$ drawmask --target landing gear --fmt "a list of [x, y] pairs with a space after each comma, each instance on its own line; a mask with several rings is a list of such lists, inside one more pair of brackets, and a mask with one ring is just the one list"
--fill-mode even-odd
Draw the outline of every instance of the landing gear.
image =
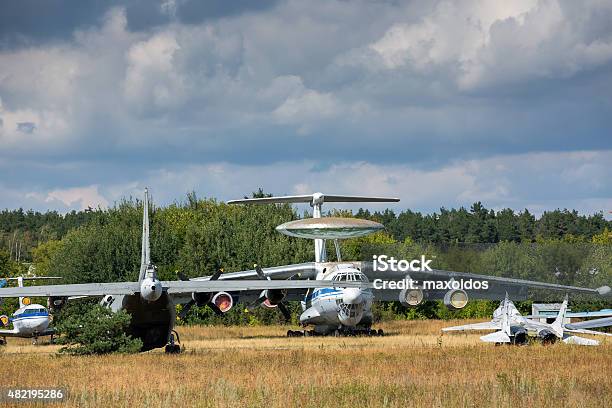
[[50, 335], [50, 344], [53, 344], [51, 345], [55, 344], [55, 340], [54, 335]]
[[172, 330], [171, 334], [170, 335], [168, 344], [165, 347], [165, 353], [170, 354], [177, 354], [181, 353], [180, 338], [178, 334], [175, 330]]
[[1, 338], [0, 339], [0, 346], [6, 345], [7, 344], [6, 339], [7, 338], [3, 337]]
[[38, 337], [33, 337], [32, 340], [32, 345], [37, 345], [38, 343]]

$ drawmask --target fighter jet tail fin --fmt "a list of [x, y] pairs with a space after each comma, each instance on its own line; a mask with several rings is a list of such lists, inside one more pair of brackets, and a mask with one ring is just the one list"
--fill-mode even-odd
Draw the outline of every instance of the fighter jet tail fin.
[[563, 338], [565, 316], [567, 311], [568, 301], [568, 295], [566, 294], [565, 298], [560, 308], [557, 316], [555, 320], [551, 325], [551, 327], [559, 338]]

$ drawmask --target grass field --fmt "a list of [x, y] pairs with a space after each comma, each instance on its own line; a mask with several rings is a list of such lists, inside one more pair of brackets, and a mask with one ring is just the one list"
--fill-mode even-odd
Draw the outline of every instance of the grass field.
[[70, 392], [67, 402], [51, 406], [106, 407], [201, 407], [281, 407], [302, 406], [309, 407], [366, 406], [479, 407], [483, 406], [516, 407], [529, 406], [562, 407], [592, 407], [609, 406], [612, 399], [612, 341], [597, 347], [585, 347], [556, 344], [552, 346], [501, 347], [480, 343], [477, 334], [456, 334], [440, 336], [440, 328], [457, 322], [425, 321], [404, 321], [380, 324], [388, 335], [380, 338], [285, 338], [287, 326], [259, 327], [179, 327], [186, 351], [180, 355], [166, 355], [160, 350], [137, 355], [119, 355], [92, 357], [56, 356], [57, 346], [47, 345], [31, 346], [27, 340], [9, 340], [9, 345], [1, 349], [0, 387], [65, 387]]

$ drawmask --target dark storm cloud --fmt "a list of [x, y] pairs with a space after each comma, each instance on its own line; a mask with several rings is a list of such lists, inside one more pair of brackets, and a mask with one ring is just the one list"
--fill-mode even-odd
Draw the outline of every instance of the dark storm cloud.
[[21, 0], [19, 1], [3, 1], [0, 16], [0, 47], [11, 48], [25, 44], [38, 44], [53, 41], [68, 40], [72, 37], [75, 30], [99, 25], [103, 15], [112, 7], [125, 7], [129, 29], [134, 31], [147, 30], [172, 21], [190, 24], [196, 24], [215, 19], [253, 11], [264, 10], [274, 5], [278, 0], [263, 0], [259, 1], [239, 0], [234, 1], [214, 0], [199, 1], [195, 0], [158, 1], [144, 0], [95, 0], [81, 1], [59, 0]]
[[[601, 164], [610, 158], [612, 118], [612, 7], [604, 3], [524, 0], [513, 2], [404, 2], [354, 1], [204, 2], [179, 0], [156, 2], [11, 2], [0, 16], [0, 160], [0, 168], [6, 176], [0, 183], [0, 207], [28, 204], [39, 207], [76, 208], [98, 201], [106, 204], [150, 184], [167, 203], [193, 189], [222, 198], [240, 196], [261, 186], [275, 193], [288, 193], [327, 188], [340, 192], [400, 195], [406, 204], [424, 209], [469, 204], [472, 199], [488, 200], [492, 205], [543, 208], [565, 201], [587, 212], [612, 203], [611, 168]], [[419, 186], [420, 198], [412, 196], [412, 186]]]

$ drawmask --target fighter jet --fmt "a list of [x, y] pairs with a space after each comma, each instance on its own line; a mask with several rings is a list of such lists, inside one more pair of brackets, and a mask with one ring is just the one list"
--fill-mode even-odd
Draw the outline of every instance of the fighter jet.
[[[0, 329], [0, 344], [6, 344], [6, 337], [32, 338], [33, 345], [37, 343], [39, 337], [44, 336], [51, 336], [51, 343], [53, 340], [54, 329], [49, 328], [50, 320], [49, 312], [46, 307], [39, 304], [32, 304], [30, 298], [26, 297], [19, 297], [19, 307], [10, 317], [6, 315], [0, 315], [0, 321], [1, 325], [6, 328], [12, 324], [12, 329]], [[20, 277], [0, 279], [0, 288], [5, 286], [9, 281], [13, 280], [17, 281], [18, 287], [23, 287], [23, 280], [61, 279], [61, 277]]]
[[493, 314], [493, 319], [489, 322], [479, 323], [443, 328], [442, 332], [480, 330], [494, 330], [495, 332], [479, 337], [484, 342], [490, 342], [498, 344], [507, 344], [524, 345], [528, 343], [530, 338], [534, 338], [545, 344], [554, 344], [558, 339], [568, 344], [587, 345], [599, 345], [599, 341], [573, 335], [573, 333], [612, 336], [610, 334], [574, 327], [563, 323], [567, 315], [568, 298], [567, 294], [554, 322], [550, 324], [528, 319], [522, 316], [507, 295]]
[[[316, 334], [382, 334], [371, 328], [373, 320], [371, 306], [373, 301], [399, 301], [410, 307], [417, 306], [427, 299], [442, 299], [449, 309], [456, 310], [465, 307], [469, 299], [499, 299], [506, 291], [519, 298], [526, 298], [528, 288], [534, 288], [603, 295], [610, 292], [609, 286], [593, 289], [560, 285], [540, 282], [434, 269], [430, 271], [403, 273], [374, 271], [372, 262], [342, 261], [340, 240], [362, 236], [385, 229], [383, 225], [372, 221], [352, 218], [322, 217], [322, 205], [327, 202], [398, 202], [398, 198], [382, 197], [352, 196], [333, 194], [314, 193], [309, 195], [286, 196], [230, 200], [227, 204], [256, 204], [307, 203], [313, 208], [313, 217], [288, 222], [276, 227], [277, 231], [289, 236], [314, 239], [314, 262], [264, 268], [228, 273], [214, 277], [221, 281], [259, 278], [268, 280], [283, 279], [293, 279], [326, 281], [330, 283], [329, 287], [309, 290], [263, 290], [255, 300], [266, 307], [278, 307], [283, 312], [283, 302], [287, 300], [301, 300], [302, 312], [298, 320], [305, 326], [314, 325], [313, 330], [297, 331], [288, 331], [288, 336]], [[372, 289], [372, 279], [383, 278], [402, 280], [436, 280], [442, 283], [451, 283], [455, 280], [468, 279], [489, 282], [489, 291], [455, 289], [446, 285], [442, 288], [429, 290], [424, 288]], [[327, 261], [326, 241], [333, 241], [336, 252], [336, 262]], [[364, 283], [360, 288], [340, 288], [333, 286], [339, 282]], [[204, 277], [191, 279], [197, 281], [212, 279]]]
[[178, 334], [173, 330], [175, 321], [175, 305], [192, 301], [199, 305], [211, 304], [221, 312], [227, 311], [233, 304], [229, 292], [239, 293], [243, 291], [272, 293], [298, 289], [306, 290], [322, 287], [345, 288], [360, 288], [364, 286], [362, 282], [333, 282], [314, 280], [307, 281], [301, 280], [260, 280], [222, 281], [213, 276], [201, 281], [162, 281], [158, 279], [156, 266], [151, 262], [149, 238], [149, 195], [146, 189], [143, 204], [143, 219], [141, 264], [138, 282], [115, 282], [36, 286], [13, 288], [0, 288], [0, 298], [10, 297], [39, 296], [49, 297], [49, 303], [58, 309], [72, 296], [104, 296], [101, 303], [114, 311], [126, 310], [131, 316], [128, 334], [141, 339], [143, 344], [142, 351], [163, 347], [167, 353], [178, 353], [181, 349]]

